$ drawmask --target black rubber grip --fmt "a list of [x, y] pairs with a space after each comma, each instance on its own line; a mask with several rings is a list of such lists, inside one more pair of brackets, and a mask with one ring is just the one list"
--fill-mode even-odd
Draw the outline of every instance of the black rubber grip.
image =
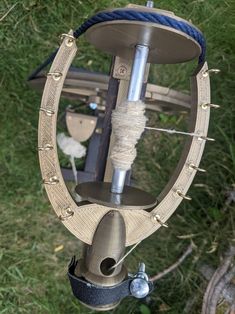
[[83, 303], [94, 307], [99, 306], [103, 306], [116, 303], [120, 301], [124, 298], [130, 295], [130, 291], [129, 287], [131, 282], [134, 278], [128, 278], [119, 284], [111, 287], [104, 287], [95, 285], [88, 282], [83, 278], [75, 276], [74, 272], [77, 265], [78, 261], [75, 260], [74, 256], [68, 268], [68, 275], [71, 285], [74, 296]]

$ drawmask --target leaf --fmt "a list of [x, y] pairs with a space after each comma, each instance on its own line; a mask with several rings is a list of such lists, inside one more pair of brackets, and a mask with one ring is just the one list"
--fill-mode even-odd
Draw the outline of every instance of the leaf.
[[159, 117], [161, 122], [165, 123], [169, 122], [169, 116], [165, 115], [167, 114], [161, 113], [160, 112]]
[[143, 314], [151, 314], [151, 309], [150, 311], [149, 307], [144, 304], [141, 304], [140, 307], [140, 313]]

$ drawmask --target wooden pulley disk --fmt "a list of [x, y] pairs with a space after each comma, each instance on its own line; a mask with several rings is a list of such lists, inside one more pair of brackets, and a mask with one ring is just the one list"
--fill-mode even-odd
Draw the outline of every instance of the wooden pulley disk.
[[[153, 18], [146, 22], [147, 18], [142, 21], [132, 20], [124, 20], [125, 17], [131, 17], [136, 13], [142, 12], [144, 17], [148, 14], [155, 13], [160, 15], [163, 20], [165, 16], [171, 20], [173, 25], [176, 20], [179, 24], [184, 23], [186, 28], [192, 26], [195, 28], [192, 24], [187, 21], [175, 16], [173, 12], [133, 5], [129, 5], [124, 9], [119, 9], [120, 14], [124, 18], [119, 20], [109, 21], [96, 24], [87, 30], [86, 35], [87, 40], [96, 47], [101, 50], [112, 55], [121, 57], [128, 60], [133, 59], [136, 45], [140, 45], [149, 46], [150, 52], [149, 50], [148, 63], [167, 64], [179, 63], [192, 60], [200, 56], [201, 52], [201, 48], [197, 41], [180, 30], [168, 25], [157, 24]], [[116, 11], [108, 10], [100, 13], [108, 13], [110, 14]]]
[[75, 190], [82, 198], [94, 203], [118, 209], [133, 210], [149, 210], [155, 206], [156, 206], [157, 201], [155, 197], [144, 191], [135, 187], [129, 186], [125, 186], [124, 190], [122, 194], [116, 194], [111, 192], [111, 184], [107, 182], [87, 182], [77, 186]]
[[[211, 104], [209, 73], [218, 70], [209, 70], [205, 57], [205, 41], [203, 35], [195, 26], [167, 11], [153, 9], [153, 1], [147, 1], [147, 7], [130, 5], [125, 8], [101, 12], [89, 19], [76, 30], [62, 35], [62, 42], [55, 56], [46, 80], [41, 103], [38, 134], [40, 166], [46, 191], [57, 216], [70, 231], [85, 244], [84, 254], [79, 261], [72, 260], [68, 273], [74, 295], [84, 304], [96, 310], [108, 310], [114, 308], [124, 296], [132, 295], [137, 298], [142, 298], [148, 295], [153, 287], [142, 264], [134, 277], [129, 277], [123, 263], [125, 256], [125, 247], [139, 243], [161, 227], [167, 227], [167, 221], [183, 200], [191, 200], [187, 193], [197, 172], [202, 170], [200, 164], [206, 141], [213, 140], [207, 136], [211, 109], [219, 106]], [[130, 185], [130, 177], [131, 167], [136, 157], [136, 145], [146, 129], [152, 129], [147, 124], [145, 110], [157, 108], [159, 101], [159, 108], [164, 108], [164, 103], [175, 104], [190, 109], [190, 120], [188, 132], [155, 128], [157, 131], [187, 135], [187, 139], [179, 162], [172, 176], [160, 195], [154, 196]], [[92, 135], [101, 137], [99, 142], [90, 141], [97, 152], [96, 160], [90, 158], [90, 164], [96, 163], [94, 180], [84, 180], [77, 185], [76, 190], [82, 201], [75, 201], [67, 189], [61, 171], [57, 153], [56, 129], [59, 100], [62, 92], [64, 96], [77, 95], [87, 103], [92, 99], [97, 101], [98, 120], [68, 113], [67, 124], [70, 128], [69, 120], [86, 121], [86, 132], [81, 128], [77, 140], [83, 140]], [[176, 63], [188, 61], [195, 58], [199, 58], [199, 64], [191, 78], [191, 96], [179, 94], [173, 91], [147, 84], [148, 78], [149, 63]], [[76, 38], [85, 33], [89, 41], [101, 50], [115, 56], [108, 82], [106, 77], [82, 73], [83, 78], [66, 76], [77, 51]], [[70, 132], [75, 138], [79, 127], [74, 123]], [[157, 97], [158, 91], [161, 96], [160, 102]], [[190, 105], [185, 105], [190, 99]]]

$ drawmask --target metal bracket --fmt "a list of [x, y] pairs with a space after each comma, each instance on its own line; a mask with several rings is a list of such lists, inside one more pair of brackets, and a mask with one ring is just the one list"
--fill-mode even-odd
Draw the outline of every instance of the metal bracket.
[[73, 138], [74, 139], [79, 142], [84, 142], [88, 140], [92, 135], [96, 129], [97, 121], [98, 118], [94, 116], [86, 115], [73, 112], [72, 112], [68, 110], [66, 112], [66, 122], [68, 130], [70, 134]]
[[[113, 77], [118, 79], [123, 80], [130, 81], [132, 66], [132, 60], [126, 60], [123, 58], [117, 56], [115, 59], [113, 73]], [[149, 74], [150, 66], [150, 64], [147, 64], [144, 79], [144, 83], [147, 83]]]

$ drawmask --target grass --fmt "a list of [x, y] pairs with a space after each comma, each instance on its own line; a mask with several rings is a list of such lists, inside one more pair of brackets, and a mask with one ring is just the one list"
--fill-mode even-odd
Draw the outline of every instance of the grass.
[[[109, 7], [127, 5], [127, 0], [113, 1], [109, 0], [91, 1], [21, 0], [0, 0], [0, 123], [1, 127], [0, 138], [0, 206], [1, 210], [0, 229], [1, 236], [0, 263], [0, 313], [83, 313], [93, 313], [82, 306], [73, 298], [66, 275], [66, 267], [72, 255], [79, 254], [80, 244], [57, 220], [51, 209], [42, 187], [37, 155], [37, 124], [40, 95], [29, 89], [26, 82], [27, 75], [57, 46], [58, 35], [81, 24], [83, 20], [97, 11]], [[234, 17], [235, 3], [230, 0], [184, 1], [170, 0], [166, 1], [160, 0], [155, 3], [159, 8], [173, 11], [180, 16], [189, 19], [204, 32], [208, 43], [208, 59], [210, 67], [219, 67], [222, 73], [212, 78], [212, 102], [221, 104], [221, 110], [213, 110], [210, 128], [210, 136], [216, 138], [216, 143], [207, 145], [202, 164], [208, 171], [206, 175], [198, 174], [190, 191], [193, 201], [189, 203], [184, 202], [169, 222], [171, 228], [160, 230], [145, 241], [126, 261], [130, 271], [135, 271], [140, 260], [144, 261], [150, 274], [154, 274], [174, 262], [192, 239], [195, 244], [195, 253], [177, 270], [160, 281], [146, 306], [140, 301], [125, 299], [113, 313], [159, 313], [182, 314], [188, 299], [194, 298], [195, 302], [190, 310], [190, 314], [199, 314], [204, 290], [206, 284], [196, 269], [200, 263], [218, 264], [222, 253], [229, 243], [235, 241], [234, 226], [235, 206], [230, 206], [224, 212], [225, 193], [235, 182], [234, 178], [235, 170], [234, 121], [235, 113], [234, 100]], [[160, 136], [150, 133], [144, 138], [139, 146], [139, 155], [134, 171], [135, 178], [141, 186], [153, 193], [158, 193], [165, 184], [177, 162], [182, 143], [179, 137]], [[189, 89], [188, 78], [194, 64], [186, 65], [173, 66], [153, 66], [151, 72], [151, 82], [184, 90]], [[84, 39], [79, 42], [79, 53], [75, 64], [96, 71], [108, 71], [110, 58], [94, 49]], [[151, 121], [162, 126], [169, 126], [173, 121], [177, 126], [177, 119], [168, 118], [163, 116], [153, 116]], [[57, 253], [55, 249], [63, 244], [64, 248]], [[15, 4], [8, 16], [4, 14]], [[139, 5], [144, 1], [136, 1]]]

